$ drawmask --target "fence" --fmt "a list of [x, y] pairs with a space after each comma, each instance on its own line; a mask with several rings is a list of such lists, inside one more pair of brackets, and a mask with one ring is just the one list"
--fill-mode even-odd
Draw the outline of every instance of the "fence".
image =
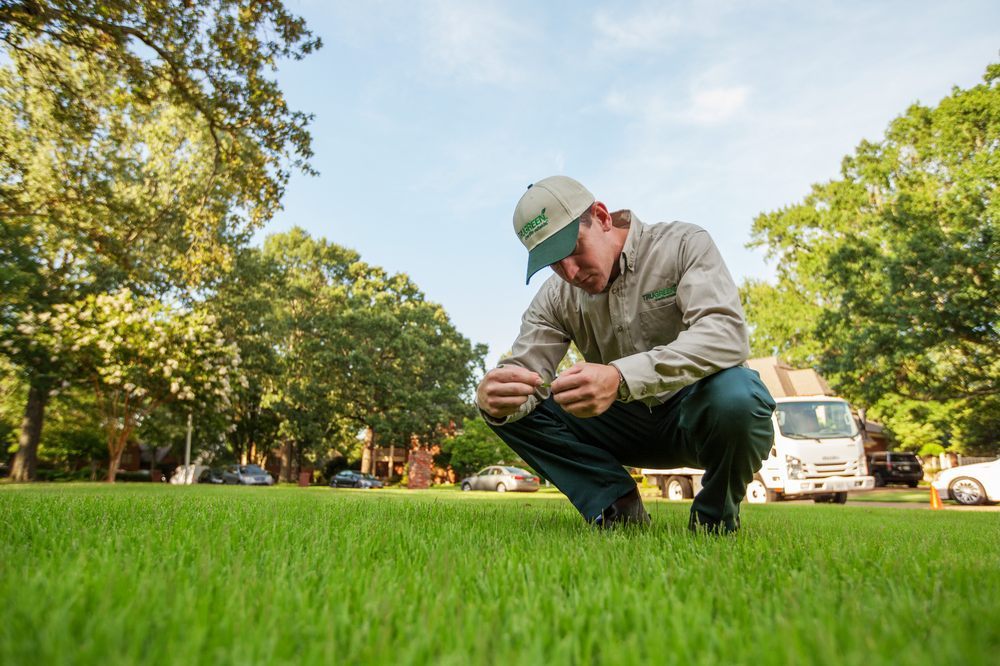
[[924, 467], [931, 477], [935, 472], [954, 467], [995, 461], [998, 457], [966, 456], [959, 454], [951, 454], [943, 453], [937, 456], [931, 456], [923, 458]]

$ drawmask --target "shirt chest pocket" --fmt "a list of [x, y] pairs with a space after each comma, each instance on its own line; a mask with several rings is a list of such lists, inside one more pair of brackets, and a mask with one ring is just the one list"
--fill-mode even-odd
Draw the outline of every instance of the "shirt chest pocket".
[[638, 327], [646, 346], [653, 347], [668, 344], [676, 339], [679, 334], [683, 329], [681, 314], [677, 306], [675, 295], [641, 307], [638, 313]]

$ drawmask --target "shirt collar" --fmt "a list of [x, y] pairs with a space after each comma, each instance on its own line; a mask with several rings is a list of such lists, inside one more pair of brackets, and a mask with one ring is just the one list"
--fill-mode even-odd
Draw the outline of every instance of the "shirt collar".
[[626, 209], [615, 211], [611, 215], [614, 226], [628, 226], [629, 230], [622, 251], [619, 261], [620, 270], [623, 272], [626, 270], [635, 270], [635, 263], [640, 241], [644, 226], [638, 218], [633, 215], [631, 210]]

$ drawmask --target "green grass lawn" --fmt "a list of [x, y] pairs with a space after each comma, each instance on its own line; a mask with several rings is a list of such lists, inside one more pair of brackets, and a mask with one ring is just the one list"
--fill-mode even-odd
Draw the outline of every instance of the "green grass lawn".
[[650, 503], [652, 530], [602, 533], [585, 526], [560, 495], [536, 495], [276, 488], [180, 487], [135, 485], [0, 486], [0, 664], [230, 664], [299, 663], [716, 664], [993, 664], [1000, 649], [1000, 518], [996, 513], [937, 512], [810, 504], [744, 506], [744, 530], [734, 538], [691, 536], [685, 529], [689, 504]]

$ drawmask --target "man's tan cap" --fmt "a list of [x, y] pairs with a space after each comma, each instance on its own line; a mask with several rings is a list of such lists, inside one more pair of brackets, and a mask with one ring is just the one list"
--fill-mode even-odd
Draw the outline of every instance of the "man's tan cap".
[[529, 252], [526, 281], [528, 283], [533, 274], [545, 267], [561, 260], [573, 252], [576, 245], [579, 228], [579, 217], [595, 202], [595, 197], [580, 183], [572, 178], [557, 175], [543, 179], [529, 186], [515, 208], [513, 222], [515, 232]]

